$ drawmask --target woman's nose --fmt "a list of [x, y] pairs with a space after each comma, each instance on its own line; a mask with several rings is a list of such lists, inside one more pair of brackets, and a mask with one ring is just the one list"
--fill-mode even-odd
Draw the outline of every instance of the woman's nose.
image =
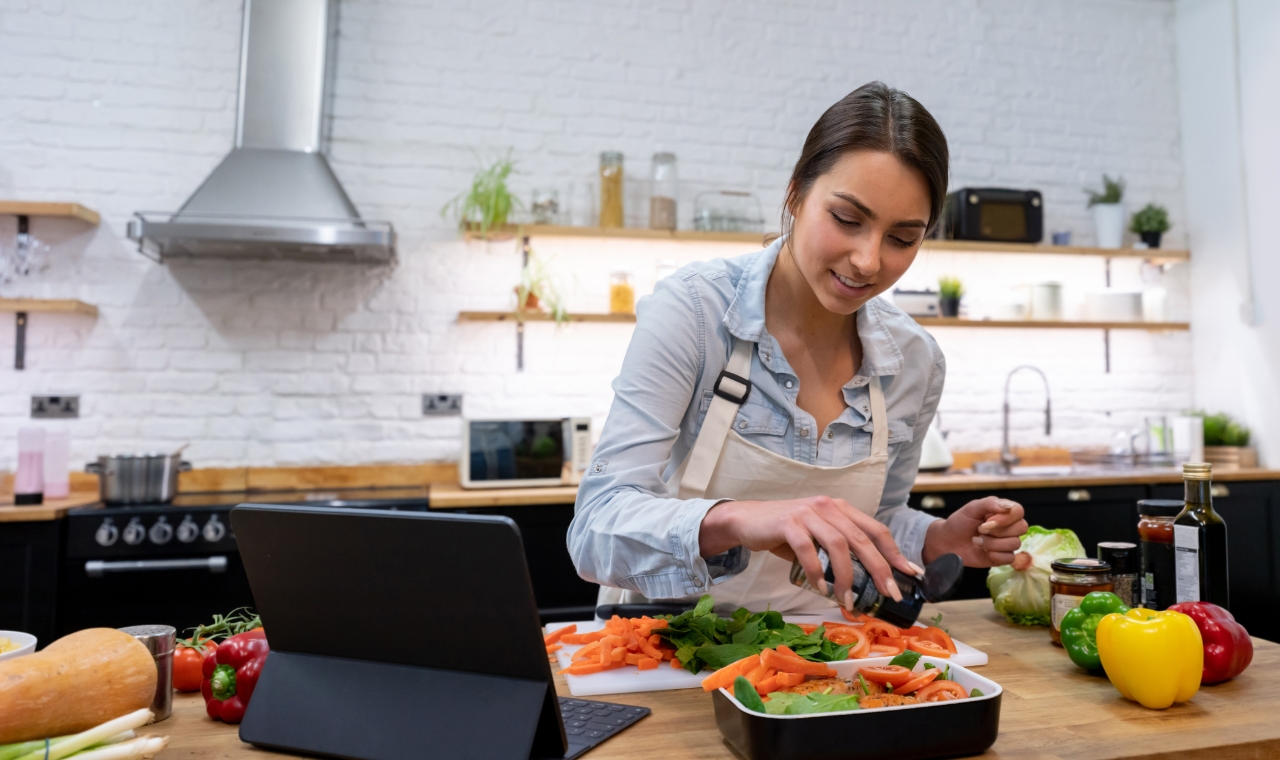
[[880, 240], [868, 240], [859, 242], [848, 254], [848, 260], [853, 267], [862, 277], [867, 278], [874, 276], [880, 270]]

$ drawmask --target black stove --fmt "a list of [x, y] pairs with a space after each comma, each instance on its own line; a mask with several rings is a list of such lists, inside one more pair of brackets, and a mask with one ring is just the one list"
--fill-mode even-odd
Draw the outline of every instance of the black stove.
[[240, 606], [254, 605], [228, 519], [231, 508], [242, 503], [299, 504], [328, 507], [427, 511], [428, 500], [426, 488], [388, 488], [384, 489], [331, 489], [307, 491], [227, 492], [178, 495], [172, 503], [117, 506], [93, 505], [68, 511], [60, 572], [56, 623], [59, 635], [89, 627], [120, 627], [152, 623], [172, 624], [180, 632]]

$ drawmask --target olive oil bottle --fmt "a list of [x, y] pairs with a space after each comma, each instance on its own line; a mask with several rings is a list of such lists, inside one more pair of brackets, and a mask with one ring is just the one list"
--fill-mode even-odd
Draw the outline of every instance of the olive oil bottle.
[[1206, 463], [1188, 463], [1183, 466], [1185, 489], [1185, 507], [1174, 521], [1175, 570], [1177, 602], [1204, 601], [1229, 609], [1227, 527], [1222, 517], [1213, 509], [1211, 491], [1211, 465]]

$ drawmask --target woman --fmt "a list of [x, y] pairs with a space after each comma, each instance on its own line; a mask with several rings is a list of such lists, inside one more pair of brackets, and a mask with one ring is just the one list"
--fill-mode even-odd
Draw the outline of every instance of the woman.
[[831, 557], [837, 598], [852, 606], [850, 550], [868, 570], [882, 594], [901, 600], [890, 567], [912, 576], [941, 554], [956, 553], [972, 568], [1010, 563], [1026, 526], [1021, 505], [993, 497], [971, 502], [943, 521], [907, 507], [923, 440], [942, 392], [946, 364], [935, 342], [915, 321], [876, 295], [889, 290], [912, 264], [923, 239], [938, 221], [947, 187], [948, 152], [944, 133], [923, 106], [902, 92], [873, 81], [828, 108], [811, 130], [792, 174], [784, 205], [783, 236], [761, 252], [691, 265], [659, 283], [654, 295], [642, 300], [635, 333], [614, 386], [615, 401], [582, 484], [567, 542], [580, 575], [602, 585], [601, 602], [691, 599], [711, 592], [720, 608], [812, 612], [831, 609], [830, 601], [789, 583], [790, 564], [798, 559], [812, 585], [826, 589], [816, 545]]

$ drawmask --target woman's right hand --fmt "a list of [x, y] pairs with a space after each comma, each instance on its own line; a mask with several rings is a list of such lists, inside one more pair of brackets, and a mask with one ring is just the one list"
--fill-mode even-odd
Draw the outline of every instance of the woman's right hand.
[[903, 556], [893, 540], [887, 527], [843, 500], [818, 495], [800, 499], [765, 501], [724, 501], [712, 507], [704, 517], [699, 532], [700, 551], [703, 558], [715, 556], [738, 546], [754, 551], [770, 551], [784, 559], [799, 562], [812, 586], [825, 591], [826, 585], [815, 542], [827, 551], [833, 569], [837, 599], [843, 600], [846, 607], [852, 607], [853, 567], [849, 557], [851, 551], [865, 567], [881, 593], [900, 601], [901, 592], [891, 574], [891, 567], [913, 577], [924, 572]]

